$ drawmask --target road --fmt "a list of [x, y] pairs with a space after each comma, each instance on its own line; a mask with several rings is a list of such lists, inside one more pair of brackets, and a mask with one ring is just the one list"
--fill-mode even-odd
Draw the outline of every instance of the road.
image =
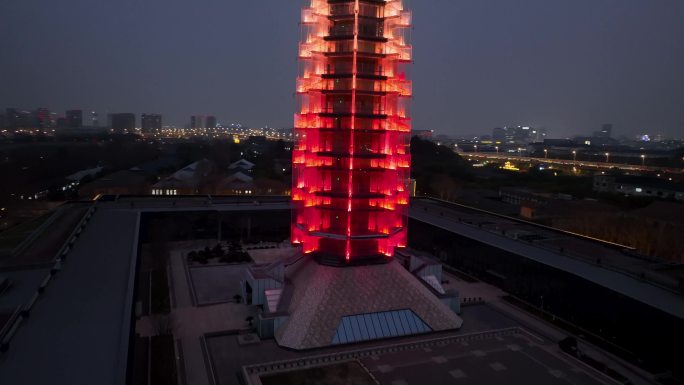
[[679, 168], [657, 167], [618, 163], [600, 162], [546, 158], [537, 158], [507, 154], [487, 153], [470, 152], [466, 153], [459, 153], [462, 157], [483, 160], [507, 160], [517, 162], [523, 162], [542, 163], [572, 167], [577, 167], [581, 169], [594, 170], [605, 170], [618, 169], [622, 171], [637, 172], [645, 173], [650, 172], [664, 172], [672, 174], [684, 174], [684, 168]]

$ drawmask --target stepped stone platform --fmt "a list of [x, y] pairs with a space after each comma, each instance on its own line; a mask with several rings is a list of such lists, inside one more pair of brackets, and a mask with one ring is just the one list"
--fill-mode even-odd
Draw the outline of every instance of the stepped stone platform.
[[317, 348], [331, 345], [337, 329], [343, 317], [407, 309], [412, 311], [435, 332], [460, 328], [463, 320], [438, 298], [422, 283], [395, 260], [387, 264], [339, 268], [320, 265], [310, 258], [289, 267], [285, 273], [288, 280], [292, 283], [293, 291], [287, 311], [289, 317], [277, 331], [275, 337], [278, 345], [299, 350]]

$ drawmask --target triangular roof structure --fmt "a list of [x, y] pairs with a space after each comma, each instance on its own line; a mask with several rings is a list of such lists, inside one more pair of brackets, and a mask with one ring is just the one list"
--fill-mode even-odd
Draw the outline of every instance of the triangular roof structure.
[[232, 170], [232, 169], [241, 168], [245, 170], [251, 170], [255, 165], [255, 164], [244, 159], [241, 159], [231, 164], [228, 168]]

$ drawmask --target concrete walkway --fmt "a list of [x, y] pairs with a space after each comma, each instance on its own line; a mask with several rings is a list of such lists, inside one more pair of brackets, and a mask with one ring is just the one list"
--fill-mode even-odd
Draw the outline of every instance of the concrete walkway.
[[[207, 333], [219, 332], [228, 330], [243, 329], [248, 326], [245, 320], [248, 316], [257, 316], [256, 308], [233, 303], [225, 303], [215, 305], [199, 307], [187, 307], [174, 309], [169, 315], [172, 321], [173, 328], [173, 334], [177, 338], [200, 337]], [[155, 335], [155, 316], [142, 317], [136, 324], [136, 331], [143, 337]]]
[[[187, 251], [198, 249], [189, 245], [170, 250], [168, 270], [173, 307], [168, 317], [171, 319], [173, 334], [181, 352], [183, 362], [178, 362], [176, 366], [185, 368], [180, 373], [186, 376], [179, 382], [191, 385], [211, 385], [201, 341], [203, 334], [247, 328], [247, 324], [245, 320], [248, 316], [256, 316], [257, 308], [234, 303], [224, 303], [207, 306], [194, 307], [193, 295], [184, 258]], [[136, 323], [136, 332], [143, 336], [153, 336], [157, 334], [155, 326], [158, 316], [150, 316], [139, 319]]]
[[186, 272], [184, 257], [186, 250], [182, 249], [180, 250], [174, 250], [170, 251], [169, 262], [169, 269], [171, 282], [171, 286], [173, 291], [174, 303], [175, 308], [193, 307], [193, 302], [191, 296], [190, 286]]
[[183, 364], [185, 368], [185, 380], [180, 382], [190, 385], [210, 385], [209, 376], [200, 339], [199, 337], [189, 337], [185, 338], [177, 339], [181, 344]]

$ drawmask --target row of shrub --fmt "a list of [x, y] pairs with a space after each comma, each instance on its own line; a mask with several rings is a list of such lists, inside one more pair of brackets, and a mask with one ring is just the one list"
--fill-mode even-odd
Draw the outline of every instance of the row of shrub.
[[220, 244], [218, 244], [212, 248], [208, 247], [208, 246], [203, 249], [196, 251], [192, 251], [187, 255], [188, 261], [201, 264], [208, 264], [210, 259], [217, 259], [222, 263], [244, 263], [252, 261], [249, 254], [242, 250], [242, 247], [236, 243], [230, 243], [227, 250]]
[[251, 246], [247, 248], [251, 250], [270, 249], [274, 249], [278, 247], [274, 245], [272, 246], [256, 246], [253, 247]]

